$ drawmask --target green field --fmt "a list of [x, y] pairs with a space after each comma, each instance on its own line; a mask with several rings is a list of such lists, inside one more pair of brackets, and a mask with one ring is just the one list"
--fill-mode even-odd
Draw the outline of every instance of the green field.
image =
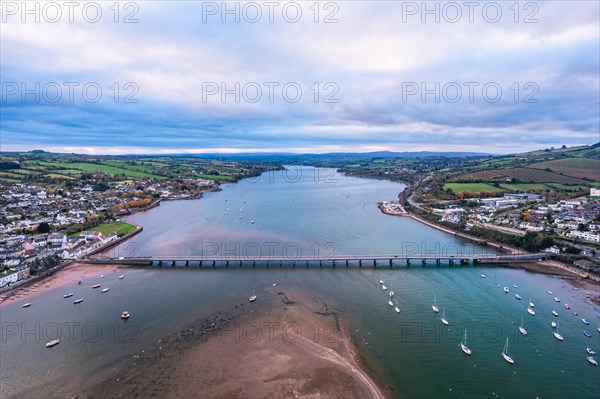
[[116, 233], [120, 236], [131, 232], [135, 230], [137, 226], [123, 222], [116, 222], [114, 223], [110, 223], [102, 224], [98, 226], [89, 229], [87, 230], [100, 232], [103, 234], [107, 234]]
[[487, 170], [463, 174], [455, 177], [451, 180], [495, 181], [501, 181], [504, 183], [508, 179], [513, 179], [519, 182], [534, 183], [547, 183], [574, 184], [588, 184], [585, 180], [578, 178], [562, 175], [541, 169], [527, 168], [513, 168], [509, 169]]
[[578, 178], [586, 178], [594, 180], [600, 180], [600, 161], [586, 158], [568, 158], [566, 159], [561, 159], [537, 163], [529, 166], [532, 168], [539, 169], [545, 169], [547, 168], [554, 172]]
[[521, 191], [525, 192], [533, 190], [534, 191], [543, 191], [549, 188], [545, 184], [537, 183], [521, 183], [523, 184], [515, 183], [507, 183], [505, 184], [500, 184], [501, 187], [507, 190], [512, 191]]
[[463, 192], [468, 193], [491, 192], [495, 192], [500, 193], [506, 191], [501, 188], [495, 187], [489, 184], [485, 183], [445, 183], [443, 187], [444, 190], [450, 189], [456, 194]]
[[226, 180], [230, 180], [230, 176], [222, 175], [211, 175], [201, 174], [197, 174], [196, 177], [200, 179], [213, 180], [222, 180], [220, 181]]

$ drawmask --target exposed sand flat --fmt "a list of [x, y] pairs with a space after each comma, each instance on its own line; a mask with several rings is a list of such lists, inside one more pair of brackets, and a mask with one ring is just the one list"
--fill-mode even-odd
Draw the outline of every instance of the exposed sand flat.
[[336, 314], [329, 312], [327, 305], [316, 298], [299, 298], [299, 295], [272, 289], [270, 299], [260, 298], [256, 303], [245, 305], [238, 315], [226, 312], [220, 318], [232, 322], [211, 328], [210, 334], [202, 334], [207, 324], [192, 327], [174, 336], [165, 338], [158, 349], [139, 361], [117, 383], [115, 378], [95, 388], [89, 397], [121, 397], [235, 398], [383, 398], [384, 394], [354, 360], [350, 343], [339, 328]]

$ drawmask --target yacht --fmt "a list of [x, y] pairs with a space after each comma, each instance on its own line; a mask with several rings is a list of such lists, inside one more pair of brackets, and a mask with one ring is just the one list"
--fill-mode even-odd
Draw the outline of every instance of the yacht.
[[591, 338], [591, 333], [589, 331], [585, 331], [583, 332], [585, 336]]
[[486, 275], [484, 274], [480, 274], [481, 279], [482, 278], [486, 278]]
[[470, 355], [471, 355], [472, 351], [468, 348], [466, 344], [467, 338], [467, 330], [465, 330], [464, 340], [460, 344], [461, 349], [465, 354]]
[[256, 294], [255, 293], [255, 288], [253, 285], [253, 295], [249, 297], [249, 301], [252, 302], [254, 302], [257, 298]]
[[509, 288], [508, 287], [504, 287], [503, 289], [505, 293], [509, 293]]
[[531, 300], [530, 298], [529, 302], [529, 306], [532, 308], [536, 306], [535, 305]]
[[386, 291], [387, 289], [388, 288], [384, 285], [381, 286], [383, 291]]
[[582, 321], [585, 325], [589, 325], [590, 323], [587, 319], [583, 318], [582, 317]]
[[590, 356], [591, 354], [592, 356], [596, 354], [597, 353], [590, 348], [586, 348], [586, 350]]
[[513, 284], [512, 286], [515, 288], [518, 288], [518, 285]]
[[105, 288], [100, 292], [105, 293], [109, 291], [109, 288]]
[[95, 289], [96, 288], [98, 288], [102, 285], [100, 284], [96, 284], [91, 287]]
[[391, 287], [390, 289], [389, 296], [392, 297], [394, 296], [393, 286], [391, 284], [390, 288]]
[[521, 300], [522, 298], [519, 294], [515, 294], [515, 298], [518, 300]]
[[119, 279], [123, 279], [124, 277], [124, 275], [121, 275], [117, 278]]
[[394, 303], [391, 298], [390, 298], [388, 302], [388, 303], [390, 307], [394, 307]]
[[449, 324], [446, 318], [445, 317], [445, 307], [443, 310], [443, 314], [441, 320], [444, 325], [448, 325]]
[[23, 308], [26, 308], [31, 306], [33, 304], [31, 303], [25, 303], [23, 306]]
[[533, 315], [533, 316], [535, 315], [535, 311], [531, 308], [528, 308], [527, 310], [529, 314]]
[[513, 364], [514, 364], [514, 360], [512, 358], [508, 353], [508, 339], [507, 337], [506, 341], [502, 354], [503, 357], [508, 363]]
[[398, 306], [398, 301], [396, 297], [396, 303], [394, 309], [397, 314], [400, 314], [400, 310]]
[[551, 323], [552, 328], [556, 328], [557, 324], [555, 320], [553, 319]]
[[77, 299], [72, 303], [77, 304], [81, 304], [79, 303], [83, 302], [83, 298], [78, 298], [80, 299]]
[[596, 366], [598, 365], [596, 360], [591, 356], [587, 357], [588, 362], [593, 365]]
[[130, 315], [128, 311], [123, 311], [121, 315], [121, 318], [123, 319], [127, 319], [131, 316]]
[[551, 291], [547, 291], [549, 295], [553, 295], [553, 292]]
[[527, 332], [525, 328], [524, 329], [523, 319], [522, 317], [522, 322], [520, 326], [519, 325], [519, 330], [522, 335], [527, 335]]
[[566, 309], [571, 309], [571, 307], [568, 303], [564, 305]]
[[439, 311], [438, 307], [436, 305], [436, 296], [434, 296], [434, 301], [432, 306], [432, 310], [436, 313], [440, 312]]
[[563, 341], [564, 338], [562, 336], [558, 331], [558, 323], [556, 329], [556, 330], [557, 331], [553, 332], [553, 334], [556, 339], [560, 341]]
[[51, 341], [47, 343], [46, 342], [46, 347], [49, 348], [50, 348], [58, 344], [60, 340], [56, 339]]
[[558, 312], [557, 314], [556, 310], [552, 310], [552, 315], [556, 317], [558, 317]]
[[381, 275], [379, 282], [382, 286], [384, 283], [384, 281]]
[[553, 299], [557, 302], [560, 302], [560, 299], [557, 297], [556, 297]]
[[67, 298], [68, 298], [74, 295], [74, 293], [69, 293], [67, 294], [66, 294], [62, 297]]

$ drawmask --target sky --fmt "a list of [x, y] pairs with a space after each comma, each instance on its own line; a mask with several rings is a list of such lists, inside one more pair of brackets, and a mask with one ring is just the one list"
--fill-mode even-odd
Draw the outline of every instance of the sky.
[[111, 1], [1, 2], [0, 43], [0, 152], [42, 149], [47, 151], [104, 154], [218, 153], [263, 152], [305, 153], [391, 151], [470, 151], [492, 153], [511, 153], [555, 146], [591, 144], [600, 141], [600, 1], [479, 2], [325, 1], [268, 2], [132, 1]]

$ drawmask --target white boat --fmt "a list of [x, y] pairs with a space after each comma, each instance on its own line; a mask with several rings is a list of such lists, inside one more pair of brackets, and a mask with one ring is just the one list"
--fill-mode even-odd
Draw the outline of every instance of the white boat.
[[257, 298], [256, 294], [255, 293], [255, 288], [253, 285], [253, 295], [249, 297], [249, 301], [252, 302], [254, 302]]
[[25, 303], [23, 306], [23, 308], [26, 308], [31, 306], [33, 304], [31, 303]]
[[504, 287], [503, 289], [505, 293], [509, 293], [509, 288], [508, 287]]
[[391, 287], [390, 289], [389, 296], [392, 297], [394, 296], [393, 286], [391, 284], [390, 288]]
[[531, 308], [528, 308], [527, 310], [529, 314], [534, 315], [535, 315], [535, 311]]
[[390, 307], [394, 307], [394, 303], [391, 298], [390, 298], [388, 302], [388, 303]]
[[121, 275], [117, 278], [119, 279], [123, 279], [124, 277], [124, 275]]
[[486, 278], [486, 275], [484, 274], [480, 274], [481, 278]]
[[589, 338], [591, 338], [591, 333], [588, 331], [583, 331], [584, 335]]
[[100, 291], [103, 293], [105, 293], [109, 291], [109, 288], [105, 288]]
[[56, 339], [51, 341], [47, 343], [46, 342], [46, 347], [49, 348], [50, 348], [58, 344], [60, 340]]
[[277, 286], [277, 283], [273, 283], [272, 286], [273, 287]]
[[381, 275], [380, 278], [379, 282], [382, 286], [384, 283], [384, 281]]
[[558, 317], [558, 312], [557, 314], [556, 310], [552, 310], [552, 315], [556, 317]]
[[381, 286], [383, 291], [386, 291], [387, 289], [388, 288], [384, 285]]
[[83, 302], [83, 298], [78, 298], [80, 299], [77, 299], [72, 303], [77, 304], [78, 304], [82, 302]]
[[518, 288], [518, 285], [515, 284], [511, 285], [515, 288]]
[[104, 275], [101, 275], [100, 278], [104, 278]]
[[524, 329], [523, 319], [522, 317], [522, 322], [520, 326], [519, 325], [519, 330], [522, 335], [527, 335], [527, 332], [525, 328]]
[[449, 324], [445, 317], [445, 307], [443, 310], [443, 314], [441, 320], [444, 325], [448, 325]]
[[396, 297], [396, 303], [394, 309], [397, 314], [400, 314], [400, 310], [398, 306], [398, 301]]
[[96, 288], [98, 288], [102, 285], [100, 284], [96, 284], [91, 287], [95, 289]]
[[436, 305], [436, 297], [434, 294], [434, 301], [432, 306], [432, 310], [436, 313], [440, 312], [439, 311], [438, 307]]
[[556, 328], [557, 324], [555, 320], [553, 319], [551, 323], [552, 328]]
[[556, 297], [553, 299], [557, 302], [560, 302], [560, 299], [557, 297]]
[[591, 356], [587, 357], [588, 362], [593, 365], [596, 366], [598, 365], [596, 360]]
[[471, 355], [472, 351], [468, 348], [466, 344], [467, 340], [467, 330], [465, 329], [464, 341], [462, 342], [461, 342], [460, 346], [463, 352], [468, 355]]
[[600, 332], [600, 323], [597, 328], [598, 332]]
[[507, 337], [505, 345], [501, 354], [506, 361], [511, 364], [514, 364], [514, 360], [512, 358], [508, 353], [508, 339]]
[[587, 319], [583, 318], [582, 317], [582, 321], [585, 325], [589, 325], [590, 323]]
[[558, 332], [558, 322], [557, 324], [556, 331], [552, 333], [557, 340], [562, 341], [564, 340], [563, 336]]
[[553, 295], [553, 292], [552, 291], [548, 291], [547, 290], [548, 294]]
[[597, 353], [590, 348], [586, 348], [586, 350], [590, 356], [591, 354], [592, 356], [596, 354]]
[[572, 314], [576, 316], [578, 316], [578, 313], [575, 311], [573, 311]]
[[522, 298], [519, 294], [515, 294], [515, 298], [518, 300], [521, 300]]
[[74, 295], [74, 293], [69, 293], [67, 294], [66, 294], [62, 297], [67, 298], [68, 298]]
[[531, 300], [530, 298], [529, 302], [529, 306], [532, 308], [536, 306], [535, 305]]
[[121, 315], [121, 318], [123, 319], [127, 319], [131, 316], [130, 315], [128, 311], [123, 311]]

